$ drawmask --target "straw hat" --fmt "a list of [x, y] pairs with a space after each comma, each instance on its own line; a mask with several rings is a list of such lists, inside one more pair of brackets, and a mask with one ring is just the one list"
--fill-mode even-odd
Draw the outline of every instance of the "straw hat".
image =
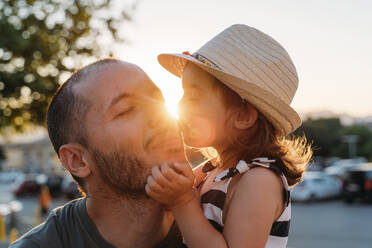
[[181, 77], [185, 66], [187, 62], [191, 62], [212, 75], [240, 95], [241, 98], [246, 100], [256, 107], [274, 126], [278, 134], [283, 135], [288, 135], [301, 125], [301, 120], [298, 114], [290, 106], [293, 98], [298, 86], [298, 76], [294, 65], [287, 52], [279, 43], [269, 36], [254, 28], [241, 24], [237, 24], [229, 27], [209, 41], [195, 53], [191, 55], [187, 52], [180, 54], [160, 54], [157, 59], [163, 67], [176, 76]]

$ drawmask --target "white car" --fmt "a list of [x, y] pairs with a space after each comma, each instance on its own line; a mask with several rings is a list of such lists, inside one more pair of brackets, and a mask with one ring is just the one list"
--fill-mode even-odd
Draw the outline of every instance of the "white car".
[[308, 202], [323, 199], [334, 198], [340, 196], [342, 193], [342, 182], [338, 179], [323, 172], [315, 172], [309, 171], [304, 174], [303, 178], [303, 182], [299, 183], [295, 187], [291, 189], [291, 197], [293, 201], [306, 201]]
[[0, 184], [10, 184], [17, 180], [20, 177], [24, 176], [24, 173], [20, 171], [8, 171], [6, 172], [0, 172]]
[[342, 179], [343, 178], [344, 178], [347, 172], [352, 169], [363, 163], [367, 162], [367, 160], [365, 158], [361, 157], [357, 158], [351, 159], [342, 159], [338, 160], [333, 163], [328, 167], [324, 169], [324, 173], [325, 172], [329, 175], [338, 177]]
[[11, 201], [7, 203], [0, 203], [0, 213], [5, 219], [5, 224], [8, 225], [13, 221], [15, 221], [15, 219], [12, 220], [12, 218], [17, 218], [17, 214], [21, 211], [23, 210], [23, 205], [20, 201], [14, 200]]

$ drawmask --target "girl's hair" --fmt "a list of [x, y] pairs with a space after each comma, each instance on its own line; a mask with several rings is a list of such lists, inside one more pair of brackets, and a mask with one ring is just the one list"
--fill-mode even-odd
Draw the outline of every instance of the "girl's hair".
[[[221, 154], [219, 154], [220, 160], [224, 161], [224, 164], [232, 159], [237, 158], [248, 161], [258, 157], [267, 157], [281, 160], [276, 164], [283, 173], [287, 179], [289, 186], [292, 186], [301, 181], [302, 175], [307, 168], [307, 166], [312, 156], [311, 144], [308, 143], [305, 136], [299, 137], [292, 135], [285, 137], [277, 134], [274, 127], [263, 114], [258, 111], [257, 126], [258, 127], [253, 134], [245, 133], [246, 134], [241, 134], [237, 137], [231, 137], [230, 146]], [[248, 103], [244, 100], [235, 92], [222, 83], [217, 80], [215, 87], [225, 104], [227, 110], [238, 110], [236, 111], [231, 111], [231, 116], [237, 113], [239, 109], [246, 108]], [[227, 118], [227, 124], [232, 128], [231, 118]]]

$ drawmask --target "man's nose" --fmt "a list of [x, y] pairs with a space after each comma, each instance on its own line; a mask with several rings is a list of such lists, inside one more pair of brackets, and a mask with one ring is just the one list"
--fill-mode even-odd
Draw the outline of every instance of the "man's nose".
[[170, 121], [170, 117], [171, 118], [164, 104], [162, 103], [158, 103], [160, 104], [153, 103], [150, 109], [149, 107], [147, 113], [148, 122], [150, 127], [154, 127], [163, 126]]

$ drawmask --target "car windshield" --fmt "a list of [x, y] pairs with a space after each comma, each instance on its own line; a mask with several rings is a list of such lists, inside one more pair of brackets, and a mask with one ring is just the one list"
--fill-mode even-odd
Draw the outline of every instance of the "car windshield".
[[307, 184], [305, 180], [301, 182], [297, 185], [301, 187], [305, 187], [306, 183]]
[[366, 174], [366, 178], [370, 180], [372, 180], [372, 171], [368, 171]]
[[314, 183], [321, 183], [325, 182], [325, 179], [323, 178], [311, 178], [310, 180]]

